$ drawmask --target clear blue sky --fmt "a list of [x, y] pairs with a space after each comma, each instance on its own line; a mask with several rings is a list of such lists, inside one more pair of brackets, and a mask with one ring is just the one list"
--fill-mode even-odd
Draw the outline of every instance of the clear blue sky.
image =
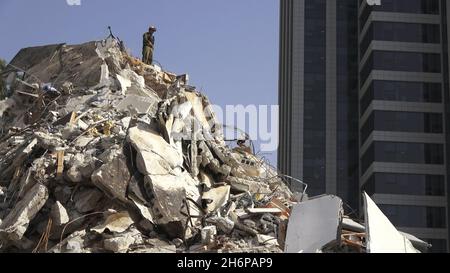
[[[155, 59], [167, 70], [180, 74], [185, 73], [190, 75], [191, 83], [207, 94], [212, 102], [219, 105], [232, 105], [243, 104], [270, 105], [277, 104], [278, 64], [279, 0], [135, 0], [131, 1], [119, 0], [81, 0], [81, 6], [68, 6], [65, 0], [0, 0], [0, 57], [9, 61], [23, 47], [64, 42], [74, 44], [103, 38], [107, 36], [107, 25], [112, 26], [114, 34], [122, 39], [135, 56], [140, 57], [141, 51], [142, 35], [150, 24], [157, 26]], [[276, 163], [276, 152], [269, 156], [271, 162]]]

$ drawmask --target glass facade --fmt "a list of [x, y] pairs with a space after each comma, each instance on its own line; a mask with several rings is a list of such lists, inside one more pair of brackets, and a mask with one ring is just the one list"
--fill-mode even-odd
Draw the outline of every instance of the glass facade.
[[394, 205], [378, 205], [383, 212], [391, 221], [395, 226], [400, 227], [425, 228], [446, 228], [446, 209], [443, 207], [432, 207], [416, 206]]
[[[443, 74], [448, 68], [447, 59], [443, 58], [442, 53], [433, 46], [439, 46], [447, 41], [447, 35], [442, 33], [446, 27], [429, 18], [440, 15], [440, 6], [446, 1], [432, 0], [382, 0], [380, 6], [370, 6], [366, 5], [359, 17], [359, 63], [359, 86], [363, 93], [359, 100], [360, 132], [360, 144], [367, 148], [361, 156], [360, 164], [361, 188], [370, 195], [382, 196], [379, 206], [395, 226], [424, 231], [422, 230], [447, 229], [447, 202], [438, 202], [430, 203], [426, 200], [448, 200], [446, 173], [436, 174], [436, 167], [441, 165], [444, 170], [447, 163], [444, 138], [446, 121], [442, 106], [448, 104], [448, 95], [443, 92], [448, 74]], [[448, 242], [446, 238], [429, 240], [435, 244], [431, 252], [446, 251]], [[397, 78], [393, 80], [389, 72], [401, 72]], [[431, 136], [442, 136], [441, 141], [431, 141]], [[417, 205], [412, 205], [404, 200], [417, 199]], [[431, 77], [444, 78], [444, 81], [430, 80]], [[368, 78], [374, 71], [378, 71], [372, 78]], [[377, 17], [370, 16], [377, 11]], [[379, 132], [369, 138], [374, 131]], [[399, 137], [405, 136], [404, 141]]]
[[358, 115], [354, 114], [358, 112], [358, 43], [357, 24], [355, 24], [358, 9], [356, 1], [341, 0], [337, 0], [337, 61], [337, 143], [336, 147], [337, 153], [337, 194], [346, 201], [351, 208], [358, 209], [358, 198], [356, 198], [359, 194], [359, 146], [354, 144], [358, 142]]
[[[280, 143], [278, 155], [278, 168], [285, 174], [301, 179], [308, 184], [308, 195], [313, 196], [326, 193], [338, 195], [357, 213], [359, 207], [359, 145], [355, 145], [359, 139], [359, 118], [357, 113], [359, 109], [358, 88], [358, 71], [359, 67], [358, 54], [358, 2], [345, 0], [330, 1], [326, 0], [288, 0], [280, 2], [280, 91], [279, 95], [280, 113]], [[293, 190], [299, 190], [292, 182]]]
[[438, 144], [417, 143], [395, 142], [388, 142], [374, 141], [364, 154], [362, 158], [362, 168], [363, 174], [373, 162], [401, 163], [416, 164], [421, 164], [440, 165], [444, 164], [444, 144]]
[[382, 5], [378, 6], [369, 6], [367, 5], [360, 17], [360, 23], [361, 27], [365, 25], [372, 11], [379, 12], [392, 12], [401, 13], [424, 14], [439, 14], [439, 0], [382, 0]]
[[367, 50], [372, 40], [381, 41], [405, 42], [418, 43], [423, 43], [440, 44], [440, 26], [435, 24], [402, 23], [400, 22], [380, 22], [376, 21], [371, 24], [361, 44], [361, 58]]
[[445, 175], [431, 175], [413, 174], [391, 173], [373, 173], [363, 188], [369, 195], [373, 195], [374, 193], [385, 194], [409, 195], [422, 196], [446, 196], [445, 179]]
[[364, 143], [373, 131], [409, 132], [441, 134], [443, 134], [443, 115], [439, 113], [404, 112], [398, 111], [379, 111], [377, 110], [372, 112], [367, 120], [364, 124], [361, 130], [361, 142]]
[[[443, 69], [444, 75], [449, 75], [443, 77], [443, 90], [446, 90], [443, 95], [445, 103], [444, 118], [445, 116], [446, 133], [445, 137], [447, 145], [446, 146], [446, 153], [447, 157], [446, 164], [446, 169], [447, 181], [450, 176], [450, 160], [448, 160], [450, 153], [450, 134], [450, 92], [449, 94], [450, 86], [449, 81], [450, 75], [449, 66], [450, 57], [449, 52], [450, 47], [449, 42], [449, 36], [450, 30], [448, 25], [449, 23], [450, 14], [447, 13], [450, 3], [447, 3], [447, 1], [441, 1], [441, 12], [442, 40], [442, 53], [444, 62], [443, 63]], [[432, 246], [435, 251], [439, 251], [439, 248], [444, 249], [446, 245], [442, 240], [434, 240], [437, 244]], [[447, 219], [450, 219], [450, 211], [449, 207], [450, 201], [450, 187], [447, 182], [447, 200], [448, 200], [447, 207]], [[449, 238], [450, 238], [450, 229], [447, 230]], [[448, 246], [446, 251], [450, 250]]]
[[443, 253], [447, 252], [447, 241], [442, 239], [422, 239], [432, 245], [432, 247], [429, 253]]
[[450, 166], [446, 156], [450, 153], [450, 145], [446, 145], [446, 140], [450, 140], [449, 122], [450, 114], [450, 97], [448, 93], [448, 54], [447, 19], [443, 18], [446, 0], [381, 0], [381, 6], [366, 6], [360, 10], [363, 0], [301, 0], [281, 1], [281, 14], [280, 81], [280, 110], [284, 118], [280, 118], [280, 138], [279, 169], [291, 176], [302, 179], [308, 186], [307, 195], [338, 194], [350, 208], [361, 209], [360, 195], [362, 191], [381, 197], [375, 199], [395, 225], [415, 231], [419, 234], [433, 234], [428, 238], [423, 238], [435, 244], [431, 252], [447, 251], [448, 236], [443, 236], [448, 215], [447, 204], [449, 187], [447, 183]]
[[438, 83], [407, 82], [376, 80], [371, 82], [368, 89], [360, 101], [361, 115], [362, 116], [372, 102], [373, 100], [386, 101], [417, 102], [432, 103], [443, 103], [442, 88], [442, 84]]
[[430, 53], [406, 52], [380, 51], [373, 51], [366, 62], [363, 65], [361, 73], [361, 86], [364, 84], [370, 74], [374, 70], [393, 71], [412, 72], [441, 73], [441, 58], [440, 54]]
[[304, 128], [303, 163], [304, 167], [303, 176], [304, 181], [308, 181], [309, 187], [309, 192], [314, 195], [325, 193], [325, 167], [326, 127], [326, 34], [325, 30], [326, 26], [326, 0], [315, 0], [305, 3], [305, 25], [304, 52], [305, 63], [304, 80]]

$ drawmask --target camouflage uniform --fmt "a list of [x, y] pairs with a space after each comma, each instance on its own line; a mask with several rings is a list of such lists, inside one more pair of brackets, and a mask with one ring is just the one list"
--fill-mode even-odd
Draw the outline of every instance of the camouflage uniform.
[[153, 34], [149, 32], [146, 32], [143, 36], [143, 44], [142, 61], [147, 64], [151, 65], [153, 61], [153, 57], [154, 43], [155, 40]]

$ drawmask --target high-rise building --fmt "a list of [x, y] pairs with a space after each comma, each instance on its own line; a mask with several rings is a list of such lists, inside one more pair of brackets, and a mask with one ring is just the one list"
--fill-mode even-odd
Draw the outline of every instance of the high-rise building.
[[450, 153], [449, 51], [448, 38], [450, 34], [450, 0], [387, 0], [375, 1], [359, 0], [281, 0], [280, 53], [280, 144], [278, 162], [280, 171], [304, 181], [309, 187], [308, 194], [313, 195], [326, 193], [340, 195], [352, 208], [359, 209], [361, 192], [366, 191], [399, 229], [415, 235], [433, 244], [433, 251], [448, 251], [448, 240]]
[[281, 0], [280, 42], [280, 84], [279, 88], [280, 120], [280, 144], [278, 156], [278, 164], [281, 172], [301, 179], [308, 184], [308, 194], [313, 195], [328, 193], [339, 195], [351, 208], [358, 209], [359, 176], [358, 129], [358, 32], [357, 24], [358, 2], [350, 0]]
[[447, 208], [448, 201], [446, 189], [448, 157], [446, 135], [448, 122], [445, 113], [448, 106], [448, 52], [446, 20], [447, 6], [450, 1], [430, 0], [382, 0], [380, 6], [369, 6], [366, 1], [360, 1], [359, 14], [359, 46], [360, 62], [359, 66], [360, 132], [360, 187], [368, 193], [397, 227], [432, 243], [437, 251], [446, 250], [448, 237]]

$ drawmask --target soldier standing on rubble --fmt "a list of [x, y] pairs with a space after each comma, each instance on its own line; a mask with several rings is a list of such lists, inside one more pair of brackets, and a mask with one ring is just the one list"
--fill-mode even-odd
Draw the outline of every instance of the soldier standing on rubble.
[[152, 64], [153, 60], [154, 43], [155, 39], [153, 34], [156, 32], [156, 28], [153, 26], [151, 26], [148, 31], [149, 32], [144, 33], [143, 38], [143, 44], [142, 61], [147, 64], [150, 65]]

